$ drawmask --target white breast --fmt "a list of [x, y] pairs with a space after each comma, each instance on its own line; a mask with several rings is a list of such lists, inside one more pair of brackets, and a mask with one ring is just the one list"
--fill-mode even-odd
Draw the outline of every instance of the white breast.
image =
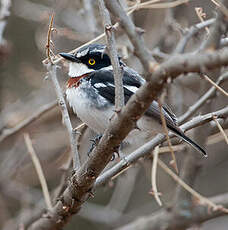
[[[67, 88], [66, 93], [67, 99], [74, 112], [76, 113], [79, 118], [98, 134], [102, 134], [109, 123], [109, 119], [113, 116], [114, 107], [110, 106], [106, 108], [102, 109], [97, 109], [92, 100], [90, 100], [86, 92], [82, 89], [83, 87], [83, 82], [79, 87], [75, 88]], [[101, 105], [107, 103], [107, 102], [103, 97], [99, 96], [98, 95], [99, 104]]]

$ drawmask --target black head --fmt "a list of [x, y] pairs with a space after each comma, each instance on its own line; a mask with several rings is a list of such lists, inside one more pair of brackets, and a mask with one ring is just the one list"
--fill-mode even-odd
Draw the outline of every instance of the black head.
[[98, 70], [107, 67], [111, 66], [111, 62], [109, 57], [106, 52], [106, 46], [99, 44], [92, 44], [83, 47], [80, 49], [74, 54], [60, 53], [61, 56], [71, 62], [76, 64], [76, 63], [85, 65], [88, 69], [93, 70]]

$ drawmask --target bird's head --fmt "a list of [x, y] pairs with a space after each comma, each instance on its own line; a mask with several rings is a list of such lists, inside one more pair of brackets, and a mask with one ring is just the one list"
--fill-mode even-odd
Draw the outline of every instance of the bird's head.
[[106, 46], [98, 44], [94, 44], [86, 46], [85, 46], [77, 51], [75, 54], [60, 53], [61, 56], [70, 62], [69, 65], [69, 76], [73, 78], [78, 78], [94, 71], [102, 69], [112, 69], [112, 67], [110, 59], [107, 53], [106, 52]]

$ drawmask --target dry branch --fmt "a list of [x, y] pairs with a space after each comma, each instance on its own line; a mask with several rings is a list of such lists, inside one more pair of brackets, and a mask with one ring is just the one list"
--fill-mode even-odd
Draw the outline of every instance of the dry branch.
[[99, 0], [100, 13], [101, 13], [103, 20], [104, 27], [106, 36], [107, 47], [113, 68], [114, 79], [115, 87], [115, 108], [116, 112], [120, 111], [121, 109], [124, 105], [124, 94], [122, 77], [123, 73], [123, 70], [119, 63], [119, 60], [116, 48], [116, 45], [114, 33], [114, 27], [112, 26], [110, 16], [108, 11], [106, 8], [103, 0]]
[[[117, 174], [118, 174], [135, 162], [140, 158], [145, 156], [151, 153], [151, 152], [155, 147], [156, 146], [162, 143], [166, 140], [165, 135], [159, 134], [157, 136], [127, 156], [118, 163], [98, 177], [95, 184], [95, 187], [100, 186], [100, 185], [105, 183], [111, 178]], [[221, 118], [227, 118], [228, 114], [228, 108], [224, 108], [224, 109], [216, 111], [216, 112], [206, 114], [202, 116], [199, 116], [186, 123], [181, 126], [181, 129], [184, 131], [191, 129], [209, 122], [213, 120], [213, 116], [217, 115]], [[169, 134], [170, 138], [171, 137], [175, 136], [173, 134]]]
[[47, 65], [47, 68], [55, 89], [58, 100], [59, 106], [60, 107], [64, 123], [67, 129], [70, 139], [71, 148], [73, 160], [73, 166], [75, 170], [79, 169], [80, 165], [80, 160], [78, 151], [77, 147], [76, 136], [76, 132], [72, 127], [72, 126], [67, 108], [61, 88], [57, 78], [57, 67], [54, 63], [50, 55], [51, 48], [50, 50], [51, 38], [51, 33], [53, 30], [53, 26], [54, 14], [52, 14], [52, 15], [47, 35], [47, 44], [46, 46], [47, 50], [47, 54], [49, 62]]
[[41, 166], [40, 162], [38, 158], [32, 145], [32, 143], [28, 133], [26, 133], [24, 134], [24, 138], [28, 151], [28, 152], [30, 155], [35, 168], [41, 185], [45, 201], [48, 209], [51, 210], [52, 208], [52, 206], [50, 196], [48, 189], [47, 183]]
[[[48, 213], [49, 218], [43, 217], [33, 224], [29, 229], [38, 229], [42, 226], [43, 229], [61, 229], [68, 221], [71, 216], [79, 210], [81, 206], [88, 197], [89, 196], [89, 192], [93, 186], [96, 179], [110, 160], [113, 153], [122, 141], [135, 126], [137, 120], [144, 113], [151, 103], [161, 91], [165, 84], [168, 78], [175, 78], [183, 73], [190, 72], [200, 72], [202, 68], [207, 69], [214, 69], [219, 67], [228, 65], [228, 49], [224, 49], [207, 53], [185, 55], [181, 55], [175, 58], [175, 62], [173, 59], [163, 63], [155, 70], [150, 80], [143, 85], [130, 99], [127, 104], [111, 122], [109, 127], [108, 127], [98, 145], [92, 152], [90, 157], [82, 166], [71, 179], [71, 182], [65, 191], [61, 200], [56, 204], [51, 213]], [[201, 123], [210, 121], [213, 115], [220, 115], [222, 114], [212, 113], [207, 115], [205, 120], [201, 119]]]
[[57, 105], [57, 102], [55, 101], [52, 102], [47, 104], [41, 107], [33, 114], [27, 118], [25, 119], [14, 127], [6, 129], [3, 129], [0, 136], [0, 142], [1, 142], [12, 135], [16, 134], [16, 133], [38, 119], [39, 118], [44, 114], [49, 111]]
[[155, 199], [159, 205], [160, 206], [162, 206], [162, 203], [159, 196], [160, 195], [157, 189], [156, 177], [157, 171], [157, 166], [159, 151], [159, 146], [156, 146], [153, 152], [153, 160], [151, 174], [151, 179], [152, 189], [151, 194], [154, 195]]

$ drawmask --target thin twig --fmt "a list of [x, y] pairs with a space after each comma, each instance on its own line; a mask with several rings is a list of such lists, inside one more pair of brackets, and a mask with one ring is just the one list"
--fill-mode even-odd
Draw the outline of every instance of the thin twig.
[[52, 208], [52, 206], [47, 184], [43, 171], [39, 160], [32, 145], [32, 142], [28, 133], [24, 133], [24, 138], [26, 146], [27, 146], [28, 152], [31, 158], [35, 168], [40, 182], [44, 197], [47, 207], [50, 211]]
[[153, 161], [151, 173], [151, 177], [152, 191], [151, 193], [154, 195], [155, 199], [159, 205], [160, 206], [162, 206], [162, 203], [159, 196], [160, 194], [157, 189], [156, 176], [157, 170], [157, 166], [159, 150], [159, 146], [156, 146], [153, 152]]
[[[191, 106], [189, 108], [183, 115], [178, 118], [178, 124], [180, 125], [193, 115], [196, 111], [200, 108], [210, 99], [215, 95], [217, 88], [213, 86], [208, 90], [208, 91]], [[228, 80], [228, 72], [226, 72], [220, 76], [216, 82], [216, 85], [219, 85], [223, 83]]]
[[47, 45], [46, 43], [47, 56], [50, 63], [53, 64], [53, 62], [51, 56], [51, 35], [53, 26], [54, 16], [54, 12], [51, 16], [49, 27], [47, 37]]
[[155, 3], [145, 6], [140, 5], [142, 4], [142, 3], [138, 5], [138, 9], [160, 9], [173, 8], [175, 7], [189, 2], [189, 0], [175, 0], [177, 1], [163, 3], [153, 4]]
[[123, 71], [122, 67], [120, 65], [118, 56], [116, 48], [116, 44], [115, 40], [114, 31], [113, 27], [111, 23], [111, 19], [108, 11], [105, 5], [103, 0], [98, 0], [99, 4], [100, 12], [102, 16], [106, 37], [106, 39], [108, 51], [111, 61], [113, 68], [114, 79], [115, 85], [115, 111], [118, 113], [124, 105], [124, 98], [123, 83], [122, 79]]
[[228, 93], [219, 86], [217, 85], [219, 84], [217, 84], [210, 79], [206, 74], [201, 74], [201, 76], [203, 76], [205, 80], [206, 80], [215, 87], [226, 96], [228, 97]]
[[160, 115], [162, 123], [163, 130], [166, 136], [168, 144], [172, 158], [172, 162], [171, 160], [170, 165], [172, 165], [177, 173], [179, 172], [178, 169], [176, 160], [174, 152], [172, 146], [171, 142], [169, 137], [168, 130], [166, 122], [162, 108], [162, 105], [159, 99], [158, 102], [160, 111]]
[[189, 0], [177, 0], [172, 2], [158, 3], [159, 2], [163, 1], [161, 0], [151, 0], [153, 1], [148, 1], [140, 3], [136, 3], [135, 5], [128, 8], [128, 10], [133, 9], [135, 7], [137, 7], [137, 10], [141, 9], [145, 9], [162, 8], [170, 8], [175, 7], [182, 4], [189, 2]]
[[[204, 22], [204, 18], [207, 16], [205, 15], [207, 14], [203, 13], [203, 11], [202, 7], [196, 7], [195, 10], [197, 15], [201, 22], [202, 24]], [[205, 29], [208, 35], [210, 32], [207, 26], [206, 25]]]
[[54, 101], [48, 104], [44, 105], [37, 110], [39, 111], [37, 111], [31, 115], [32, 116], [26, 118], [21, 122], [14, 127], [2, 130], [2, 134], [0, 136], [0, 142], [1, 142], [12, 135], [16, 134], [18, 132], [22, 129], [29, 125], [31, 123], [35, 121], [39, 118], [44, 114], [49, 111], [55, 107], [56, 107], [57, 103], [58, 102]]
[[3, 37], [4, 30], [7, 23], [7, 20], [6, 19], [10, 14], [11, 0], [1, 0], [0, 15], [0, 45], [4, 45], [5, 41]]
[[201, 30], [211, 25], [215, 22], [215, 19], [213, 18], [196, 24], [190, 27], [187, 32], [186, 35], [184, 35], [182, 39], [181, 38], [177, 45], [174, 52], [172, 53], [176, 54], [179, 53], [183, 53], [187, 44], [190, 39], [191, 38]]
[[150, 51], [146, 48], [145, 43], [142, 37], [142, 34], [138, 33], [136, 28], [130, 17], [128, 17], [128, 16], [118, 1], [111, 1], [105, 0], [105, 1], [107, 7], [114, 16], [119, 19], [121, 24], [125, 30], [125, 31], [134, 47], [135, 51], [135, 55], [138, 57], [144, 68], [144, 71], [148, 74], [145, 77], [147, 81], [149, 79], [149, 75], [148, 73], [152, 73], [157, 67], [158, 65], [156, 61], [152, 56]]
[[75, 170], [79, 169], [80, 165], [80, 160], [78, 151], [77, 147], [76, 138], [76, 132], [72, 127], [72, 126], [67, 108], [62, 91], [57, 78], [56, 67], [57, 69], [56, 65], [50, 65], [49, 67], [48, 65], [49, 74], [51, 78], [54, 85], [58, 100], [59, 107], [61, 111], [64, 123], [67, 129], [70, 139], [71, 148], [73, 160], [73, 165]]
[[225, 208], [212, 202], [212, 201], [205, 197], [200, 194], [193, 189], [188, 185], [170, 169], [169, 169], [167, 165], [163, 163], [160, 159], [158, 159], [158, 163], [161, 168], [165, 170], [165, 172], [169, 174], [177, 183], [190, 193], [196, 198], [198, 199], [200, 203], [204, 205], [205, 203], [209, 207], [213, 209], [213, 211], [217, 211], [218, 210], [222, 211], [226, 213], [228, 213], [228, 209]]
[[[148, 154], [150, 154], [153, 149], [158, 145], [162, 143], [166, 140], [166, 136], [161, 134], [158, 134], [157, 136], [150, 141], [146, 143], [132, 153], [125, 157], [118, 163], [98, 177], [96, 180], [95, 187], [100, 186], [100, 185], [105, 183], [111, 178], [118, 173], [127, 167], [135, 162], [140, 158], [145, 156]], [[228, 115], [228, 108], [223, 108], [222, 110], [214, 111], [216, 112], [206, 114], [202, 116], [199, 116], [190, 121], [187, 122], [180, 127], [183, 131], [187, 131], [188, 130], [204, 124], [213, 120], [213, 116], [217, 116], [217, 118], [226, 118]], [[174, 134], [170, 133], [169, 136], [174, 138]]]
[[75, 128], [74, 127], [74, 131], [76, 131], [84, 127], [85, 126], [87, 125], [84, 123], [83, 123], [79, 125]]
[[[74, 49], [68, 52], [70, 54], [77, 52], [77, 51], [83, 47], [87, 46], [88, 45], [96, 42], [104, 38], [105, 36], [105, 32], [104, 32], [93, 39]], [[62, 60], [63, 60], [63, 57], [56, 56], [58, 57], [54, 60], [53, 59], [53, 64], [56, 64]], [[133, 13], [136, 9], [137, 8], [134, 8], [130, 10], [126, 13], [129, 15]], [[119, 25], [119, 23], [117, 22], [113, 25], [113, 29], [117, 29]], [[43, 64], [47, 64], [49, 59], [47, 58], [42, 61]]]
[[228, 138], [225, 132], [220, 124], [217, 119], [216, 116], [213, 116], [213, 120], [214, 120], [216, 124], [224, 138], [226, 142], [227, 145], [228, 143]]
[[220, 10], [225, 16], [228, 20], [228, 9], [226, 7], [221, 1], [217, 0], [211, 0], [211, 2], [213, 2]]
[[50, 56], [50, 45], [51, 33], [53, 30], [53, 24], [54, 14], [52, 14], [47, 36], [47, 46], [46, 46], [48, 51], [47, 53], [49, 62], [47, 66], [48, 71], [54, 85], [58, 100], [59, 106], [60, 107], [64, 123], [68, 131], [69, 136], [70, 138], [71, 148], [73, 160], [73, 166], [75, 170], [79, 169], [80, 167], [80, 160], [77, 145], [76, 136], [76, 132], [72, 127], [71, 121], [69, 115], [67, 108], [61, 88], [57, 78], [57, 70], [56, 72], [57, 67], [52, 60]]

